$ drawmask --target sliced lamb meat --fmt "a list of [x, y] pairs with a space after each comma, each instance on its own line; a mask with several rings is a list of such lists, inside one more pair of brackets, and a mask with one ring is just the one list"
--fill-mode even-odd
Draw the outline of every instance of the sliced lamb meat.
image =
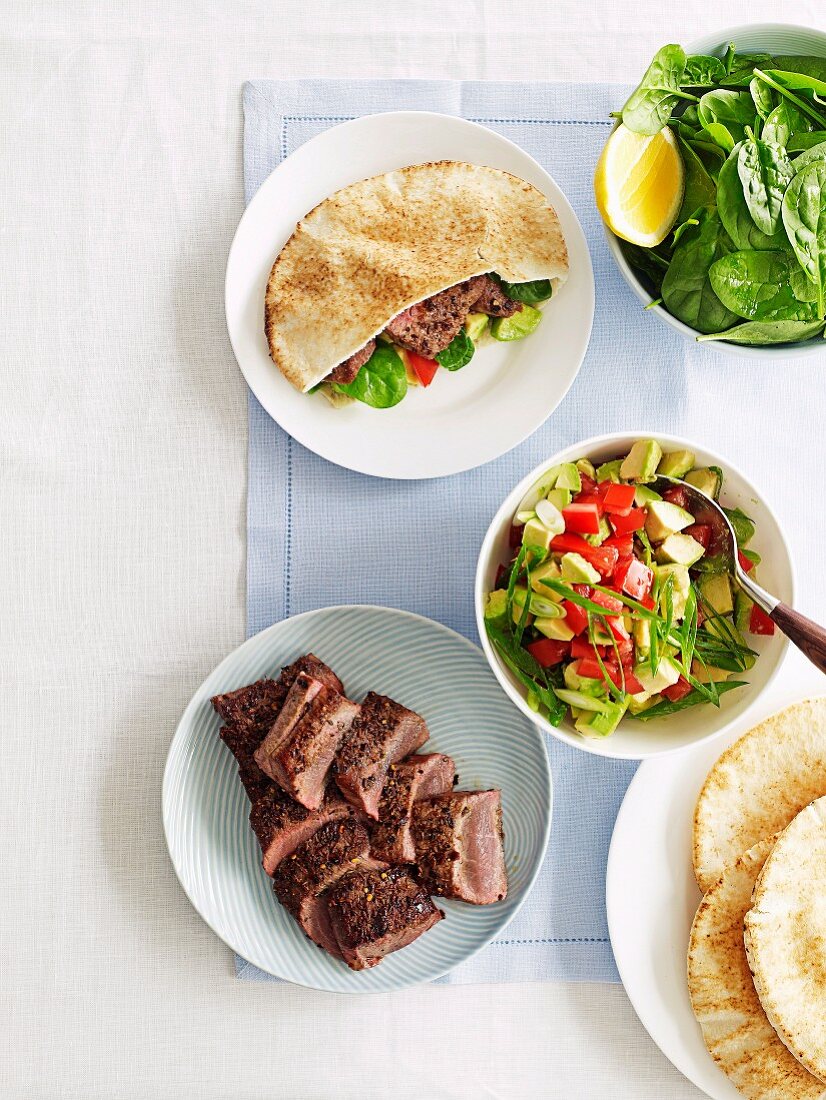
[[333, 369], [328, 376], [326, 380], [343, 384], [348, 384], [354, 381], [362, 367], [371, 357], [376, 347], [376, 339], [371, 339], [365, 346]]
[[403, 868], [392, 868], [387, 871], [356, 871], [346, 876], [325, 894], [330, 922], [344, 960], [352, 970], [362, 970], [376, 965], [388, 954], [408, 945], [443, 918], [443, 914], [413, 878]]
[[337, 793], [329, 792], [318, 809], [309, 811], [293, 800], [274, 784], [253, 805], [250, 814], [250, 823], [261, 845], [263, 866], [268, 875], [273, 875], [280, 863], [318, 830], [329, 822], [352, 817], [352, 810]]
[[316, 809], [322, 801], [327, 780], [335, 755], [358, 715], [360, 707], [337, 692], [302, 673], [296, 679], [272, 728], [255, 753], [255, 763], [284, 790], [308, 809]]
[[486, 314], [492, 317], [509, 317], [522, 310], [523, 306], [520, 302], [513, 300], [506, 295], [499, 284], [488, 275], [480, 276], [479, 288], [481, 292], [472, 305], [472, 311]]
[[271, 784], [271, 779], [263, 773], [254, 760], [254, 753], [271, 727], [283, 705], [289, 690], [299, 673], [304, 672], [337, 691], [344, 691], [341, 682], [329, 667], [312, 654], [307, 654], [283, 669], [278, 680], [263, 679], [234, 691], [215, 696], [212, 700], [213, 708], [227, 724], [220, 730], [220, 736], [238, 761], [240, 778], [251, 801], [256, 801]]
[[387, 325], [387, 330], [399, 345], [427, 358], [432, 358], [449, 346], [462, 327], [474, 303], [481, 293], [480, 276], [466, 280], [404, 310]]
[[372, 850], [374, 855], [391, 863], [415, 863], [416, 855], [411, 829], [413, 802], [447, 793], [452, 790], [456, 768], [451, 758], [445, 755], [434, 753], [423, 755], [413, 755], [390, 767], [379, 804], [379, 821], [372, 834]]
[[490, 904], [503, 899], [507, 893], [507, 880], [504, 859], [500, 792], [496, 790], [466, 792], [460, 791], [416, 803], [413, 808], [413, 834], [420, 877], [427, 889], [438, 896], [456, 898], [475, 904]]
[[385, 870], [387, 865], [370, 857], [369, 837], [364, 826], [353, 820], [342, 820], [326, 824], [296, 849], [289, 858], [283, 861], [273, 877], [273, 888], [278, 899], [299, 923], [309, 938], [335, 956], [342, 957], [337, 941], [331, 927], [324, 892], [344, 876], [357, 870]]
[[389, 766], [421, 747], [428, 739], [429, 733], [423, 717], [384, 696], [370, 692], [363, 702], [360, 714], [344, 742], [338, 755], [335, 772], [336, 782], [347, 800], [370, 817], [378, 819], [379, 802]]

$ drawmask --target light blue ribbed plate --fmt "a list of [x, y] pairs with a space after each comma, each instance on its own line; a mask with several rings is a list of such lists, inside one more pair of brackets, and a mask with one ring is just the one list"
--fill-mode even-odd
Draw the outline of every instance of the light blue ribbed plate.
[[[379, 606], [342, 606], [311, 611], [276, 624], [247, 641], [223, 661], [198, 690], [183, 715], [170, 748], [163, 781], [163, 820], [171, 859], [184, 890], [203, 919], [237, 953], [271, 975], [312, 988], [341, 992], [394, 991], [439, 977], [481, 949], [509, 923], [526, 898], [542, 862], [550, 833], [552, 786], [545, 746], [538, 729], [514, 708], [498, 686], [481, 651], [461, 636], [430, 619]], [[211, 696], [277, 673], [280, 668], [310, 650], [333, 667], [342, 679], [349, 695], [359, 701], [371, 689], [390, 696], [425, 716], [432, 736], [424, 751], [445, 751], [455, 760], [462, 789], [501, 788], [509, 891], [506, 901], [485, 908], [440, 900], [447, 917], [413, 944], [366, 972], [355, 973], [314, 946], [275, 900], [269, 879], [260, 867], [260, 850], [248, 823], [249, 803], [238, 779], [234, 759], [218, 737], [220, 722], [209, 702]]]

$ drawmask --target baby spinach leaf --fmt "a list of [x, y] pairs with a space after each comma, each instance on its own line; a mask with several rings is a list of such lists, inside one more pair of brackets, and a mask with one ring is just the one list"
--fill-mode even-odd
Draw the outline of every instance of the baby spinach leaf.
[[786, 191], [782, 206], [783, 223], [795, 254], [806, 275], [817, 288], [817, 317], [823, 317], [826, 312], [826, 160], [814, 160], [796, 173]]
[[805, 74], [826, 81], [826, 58], [809, 55], [776, 55], [771, 62], [771, 66], [782, 71]]
[[758, 114], [763, 120], [767, 119], [769, 115], [776, 105], [777, 93], [757, 77], [753, 77], [749, 85], [749, 90], [756, 109]]
[[712, 332], [731, 326], [737, 319], [737, 315], [725, 307], [718, 298], [709, 280], [709, 272], [713, 264], [729, 250], [730, 243], [716, 210], [712, 207], [707, 207], [701, 212], [698, 227], [684, 235], [676, 248], [662, 284], [662, 295], [665, 306], [677, 318], [700, 332]]
[[738, 169], [738, 155], [743, 143], [739, 143], [729, 156], [720, 171], [717, 183], [717, 204], [721, 220], [736, 248], [740, 250], [779, 250], [790, 247], [784, 230], [781, 225], [774, 234], [766, 235], [755, 224], [749, 211]]
[[749, 517], [739, 508], [730, 509], [724, 507], [723, 509], [733, 528], [738, 542], [738, 546], [745, 547], [754, 535], [755, 531], [755, 526], [753, 520]]
[[781, 94], [796, 106], [805, 114], [820, 128], [826, 128], [826, 115], [820, 111], [809, 101], [808, 96], [799, 94], [791, 88], [790, 83], [785, 78], [791, 78], [791, 83], [795, 82], [795, 74], [786, 73], [776, 70], [769, 70], [755, 69], [755, 74], [764, 82]]
[[680, 86], [684, 74], [686, 59], [683, 49], [678, 44], [669, 44], [661, 48], [653, 58], [640, 83], [624, 105], [622, 113], [623, 123], [632, 131], [647, 135], [656, 134], [667, 124], [674, 106], [680, 99], [693, 100], [697, 98], [681, 91]]
[[346, 384], [334, 383], [334, 389], [374, 408], [389, 408], [399, 403], [404, 397], [407, 391], [407, 377], [405, 367], [400, 356], [390, 345], [378, 345], [368, 361], [363, 366], [353, 382]]
[[655, 295], [659, 294], [663, 278], [669, 266], [668, 260], [661, 256], [654, 250], [635, 245], [628, 242], [620, 241], [620, 247], [629, 264], [646, 277], [650, 285], [648, 287]]
[[727, 54], [726, 62], [727, 68], [727, 73], [724, 84], [729, 87], [741, 86], [748, 87], [753, 77], [755, 68], [771, 66], [775, 63], [773, 57], [767, 53], [738, 53], [732, 50], [731, 55]]
[[809, 133], [800, 133], [791, 137], [787, 145], [787, 150], [791, 153], [800, 153], [793, 162], [793, 167], [796, 173], [806, 164], [815, 159], [822, 159], [826, 153], [826, 131], [813, 131]]
[[786, 147], [794, 134], [809, 131], [811, 127], [811, 122], [796, 106], [784, 98], [771, 112], [766, 118], [761, 135], [762, 140]]
[[767, 74], [786, 89], [793, 91], [798, 91], [810, 94], [814, 99], [826, 97], [826, 79], [806, 73], [775, 68], [767, 70]]
[[814, 321], [818, 316], [814, 304], [800, 301], [795, 297], [791, 284], [791, 266], [794, 262], [788, 253], [777, 251], [735, 251], [717, 260], [709, 270], [711, 285], [722, 303], [732, 312], [748, 320], [766, 321], [783, 320]]
[[749, 137], [744, 142], [738, 154], [738, 172], [750, 214], [757, 227], [768, 236], [774, 233], [780, 228], [783, 197], [793, 175], [791, 164], [783, 147], [754, 137]]
[[723, 124], [719, 122], [711, 122], [696, 134], [695, 141], [700, 142], [709, 142], [723, 151], [723, 155], [726, 156], [731, 152], [735, 144], [735, 140], [728, 128]]
[[735, 142], [743, 140], [745, 136], [745, 127], [754, 125], [756, 114], [755, 107], [749, 92], [721, 88], [706, 92], [700, 99], [698, 106], [699, 119], [706, 128], [712, 123], [719, 123], [725, 126]]
[[697, 336], [698, 342], [714, 340], [724, 340], [731, 343], [750, 346], [767, 346], [799, 342], [812, 338], [820, 334], [824, 328], [824, 321], [820, 320], [808, 321], [796, 321], [783, 320], [764, 322], [753, 321], [742, 323], [722, 332]]
[[[664, 698], [649, 708], [636, 714], [628, 713], [628, 717], [643, 722], [666, 716], [709, 701], [706, 695], [695, 688], [676, 701], [671, 701]], [[746, 682], [729, 680], [720, 682], [715, 685], [718, 694], [723, 694], [738, 687], [747, 686]]]
[[679, 135], [678, 140], [685, 171], [685, 187], [683, 199], [677, 218], [678, 225], [702, 207], [713, 204], [715, 193], [715, 186], [712, 178], [694, 149]]
[[436, 354], [435, 359], [446, 369], [450, 371], [457, 371], [466, 365], [473, 357], [475, 350], [474, 342], [462, 327], [447, 348]]
[[692, 87], [712, 87], [724, 82], [727, 74], [723, 62], [718, 58], [712, 55], [689, 55], [686, 59], [683, 77], [681, 82], [683, 86]]
[[519, 283], [510, 283], [503, 280], [498, 280], [504, 292], [513, 300], [532, 305], [546, 301], [552, 297], [553, 289], [550, 280], [542, 279]]

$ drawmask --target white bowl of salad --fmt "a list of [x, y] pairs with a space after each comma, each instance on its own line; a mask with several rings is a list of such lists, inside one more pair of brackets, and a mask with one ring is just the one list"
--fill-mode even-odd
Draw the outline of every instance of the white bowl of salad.
[[719, 735], [750, 709], [778, 672], [787, 641], [739, 589], [720, 545], [712, 515], [691, 515], [680, 484], [656, 493], [650, 486], [658, 475], [682, 480], [719, 501], [735, 527], [744, 566], [785, 603], [792, 603], [794, 586], [790, 554], [775, 515], [759, 493], [728, 460], [678, 437], [637, 433], [602, 435], [564, 449], [527, 475], [502, 503], [482, 543], [475, 584], [477, 624], [485, 653], [500, 684], [520, 710], [555, 737], [585, 751], [609, 757], [639, 759], [686, 748]]

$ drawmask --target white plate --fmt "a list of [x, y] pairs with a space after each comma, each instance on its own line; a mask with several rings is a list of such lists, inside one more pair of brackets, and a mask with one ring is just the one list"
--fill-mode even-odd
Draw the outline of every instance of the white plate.
[[[429, 478], [453, 474], [485, 463], [508, 451], [537, 429], [558, 406], [577, 374], [587, 348], [594, 312], [594, 284], [589, 251], [575, 213], [556, 183], [530, 156], [506, 139], [481, 126], [459, 118], [424, 112], [401, 112], [367, 116], [333, 127], [300, 147], [271, 173], [246, 209], [231, 246], [226, 273], [226, 314], [230, 339], [240, 367], [252, 391], [269, 414], [300, 443], [334, 463], [363, 473], [397, 479]], [[398, 407], [380, 411], [357, 403], [335, 410], [322, 395], [302, 395], [285, 380], [270, 359], [263, 329], [264, 294], [272, 263], [300, 219], [321, 200], [349, 183], [404, 166], [443, 159], [459, 160], [510, 171], [539, 188], [557, 211], [569, 250], [570, 274], [558, 297], [547, 304], [542, 323], [534, 334], [518, 343], [482, 346], [469, 367], [453, 374], [442, 370], [428, 389], [412, 387]]]
[[[181, 884], [198, 912], [216, 933], [240, 955], [274, 976], [313, 988], [343, 992], [393, 991], [438, 977], [480, 950], [509, 923], [528, 895], [543, 860], [550, 831], [552, 791], [545, 744], [535, 726], [521, 717], [500, 691], [480, 651], [466, 639], [432, 620], [390, 608], [344, 605], [312, 611], [281, 622], [256, 635], [230, 654], [199, 688], [182, 717], [169, 752], [163, 783], [163, 820], [170, 854]], [[501, 788], [506, 862], [509, 886], [507, 900], [486, 907], [454, 901], [438, 901], [447, 918], [410, 946], [389, 956], [377, 967], [357, 974], [313, 945], [274, 897], [270, 880], [260, 866], [260, 848], [248, 824], [249, 803], [238, 778], [235, 761], [218, 736], [220, 722], [209, 701], [211, 696], [277, 673], [279, 668], [311, 650], [336, 669], [351, 696], [359, 701], [370, 688], [389, 695], [424, 715], [432, 735], [425, 750], [451, 754], [463, 789]]]
[[643, 1025], [666, 1057], [693, 1083], [714, 1100], [742, 1100], [741, 1095], [717, 1067], [704, 1044], [690, 1004], [686, 972], [690, 928], [701, 897], [692, 871], [692, 820], [697, 797], [710, 768], [724, 750], [750, 727], [796, 700], [789, 698], [781, 705], [776, 705], [740, 721], [722, 737], [686, 753], [663, 757], [643, 763], [630, 784], [616, 821], [609, 852], [606, 886], [607, 915], [612, 948], [623, 985]]

